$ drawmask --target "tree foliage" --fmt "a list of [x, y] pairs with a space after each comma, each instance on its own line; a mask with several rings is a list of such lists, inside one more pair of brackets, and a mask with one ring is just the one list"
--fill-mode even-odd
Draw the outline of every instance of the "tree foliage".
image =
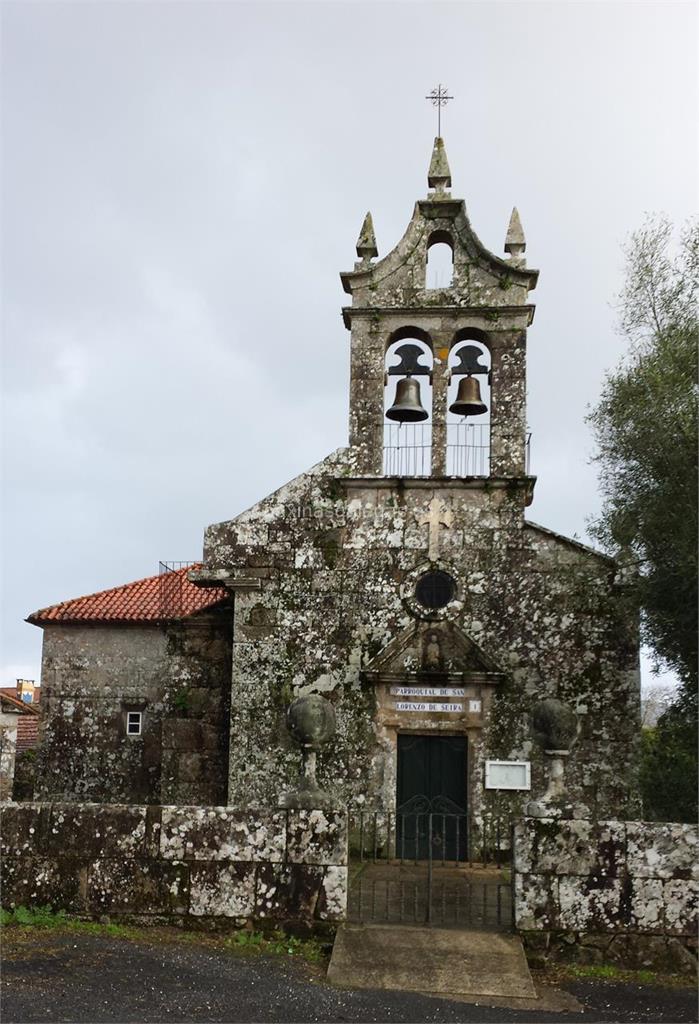
[[677, 672], [682, 685], [677, 699], [643, 735], [640, 777], [645, 816], [658, 820], [695, 821], [697, 814], [697, 482], [697, 368], [699, 264], [699, 224], [687, 225], [674, 255], [672, 249], [672, 224], [657, 216], [632, 235], [626, 249], [626, 276], [619, 307], [619, 328], [629, 341], [629, 352], [619, 367], [607, 376], [598, 405], [589, 417], [595, 434], [603, 505], [592, 531], [608, 550], [622, 553], [637, 569], [630, 591], [641, 615], [641, 638], [654, 652], [659, 663]]
[[697, 790], [697, 743], [696, 706], [690, 703], [690, 708], [685, 708], [681, 697], [679, 702], [670, 707], [662, 716], [656, 727], [643, 729], [641, 741], [639, 783], [643, 804], [644, 818], [648, 820], [665, 821], [696, 822], [698, 809]]
[[590, 418], [596, 438], [603, 508], [593, 530], [608, 550], [625, 548], [637, 566], [636, 598], [642, 613], [642, 639], [654, 650], [659, 660], [675, 671], [690, 692], [697, 686], [697, 353], [699, 266], [699, 225], [689, 225], [683, 233], [677, 256], [670, 252], [672, 227], [665, 219], [652, 218], [632, 236], [626, 250], [626, 279], [619, 306], [621, 331], [630, 339], [629, 353], [620, 366], [606, 378], [600, 401]]

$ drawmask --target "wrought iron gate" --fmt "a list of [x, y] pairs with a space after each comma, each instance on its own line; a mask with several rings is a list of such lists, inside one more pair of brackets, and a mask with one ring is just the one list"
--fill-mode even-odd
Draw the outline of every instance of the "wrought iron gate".
[[350, 920], [362, 923], [420, 924], [508, 931], [512, 925], [512, 902], [510, 880], [511, 829], [509, 812], [477, 817], [453, 809], [445, 798], [421, 799], [395, 813], [370, 812], [362, 811], [350, 816], [350, 846], [351, 856], [348, 913]]

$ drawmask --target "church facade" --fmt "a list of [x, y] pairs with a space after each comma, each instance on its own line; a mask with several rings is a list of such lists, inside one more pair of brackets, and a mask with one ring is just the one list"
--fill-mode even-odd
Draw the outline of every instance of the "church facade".
[[[624, 606], [624, 575], [616, 561], [526, 519], [536, 481], [529, 471], [526, 419], [526, 337], [535, 309], [528, 299], [539, 273], [526, 267], [524, 234], [514, 210], [502, 259], [485, 249], [470, 225], [464, 202], [450, 196], [450, 171], [442, 139], [436, 139], [425, 198], [418, 201], [402, 240], [380, 260], [369, 215], [357, 243], [358, 261], [341, 279], [350, 302], [342, 312], [351, 347], [349, 444], [233, 519], [207, 528], [200, 564], [40, 611], [28, 619], [44, 628], [43, 739], [37, 795], [45, 799], [276, 806], [298, 770], [299, 755], [285, 728], [286, 708], [297, 695], [320, 694], [335, 706], [337, 736], [318, 757], [318, 779], [338, 802], [387, 812], [421, 804], [480, 814], [500, 788], [522, 799], [544, 787], [543, 757], [531, 741], [530, 711], [542, 698], [557, 697], [575, 709], [579, 730], [566, 768], [571, 798], [600, 816], [618, 816], [633, 806], [635, 752], [639, 731], [638, 627]], [[450, 279], [430, 280], [430, 260], [438, 248], [448, 252]]]

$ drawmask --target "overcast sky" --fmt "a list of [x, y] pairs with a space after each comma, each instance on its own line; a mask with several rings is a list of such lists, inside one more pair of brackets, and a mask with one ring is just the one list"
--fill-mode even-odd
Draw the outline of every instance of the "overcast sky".
[[442, 120], [455, 196], [464, 197], [473, 226], [486, 247], [501, 255], [511, 207], [518, 205], [527, 237], [529, 265], [541, 269], [535, 321], [529, 333], [529, 413], [537, 487], [530, 518], [556, 530], [584, 538], [586, 518], [598, 508], [591, 439], [583, 419], [604, 375], [624, 353], [611, 306], [622, 280], [621, 242], [653, 210], [682, 223], [697, 207], [696, 7], [689, 3], [205, 3], [14, 3], [3, 0], [2, 17], [4, 539], [2, 685], [18, 676], [39, 677], [41, 631], [22, 620], [39, 607], [153, 574], [160, 560], [198, 559], [205, 525], [231, 517], [346, 442], [349, 333], [342, 326], [339, 271], [352, 269], [355, 242], [365, 211], [371, 208], [381, 256], [399, 241], [425, 183], [436, 118], [424, 95], [440, 81], [455, 95]]

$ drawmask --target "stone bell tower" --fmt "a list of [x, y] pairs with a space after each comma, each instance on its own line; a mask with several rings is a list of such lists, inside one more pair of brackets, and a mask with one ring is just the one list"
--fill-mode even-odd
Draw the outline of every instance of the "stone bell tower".
[[[505, 242], [506, 260], [493, 255], [480, 242], [469, 222], [464, 201], [450, 196], [451, 176], [443, 139], [435, 138], [428, 176], [429, 195], [417, 203], [403, 238], [387, 256], [379, 260], [371, 216], [367, 214], [357, 244], [358, 260], [353, 271], [341, 274], [344, 289], [352, 298], [352, 304], [342, 310], [345, 324], [351, 331], [350, 457], [357, 476], [394, 475], [384, 459], [384, 393], [390, 376], [412, 376], [431, 383], [429, 463], [412, 475], [445, 476], [487, 476], [493, 480], [520, 480], [530, 499], [533, 480], [527, 476], [525, 403], [526, 331], [533, 318], [534, 306], [528, 303], [528, 292], [536, 286], [538, 271], [525, 267], [525, 241], [517, 211], [513, 210]], [[472, 467], [481, 472], [458, 472], [458, 464], [449, 465], [448, 389], [451, 380], [460, 375], [472, 375], [490, 384], [491, 404], [487, 445], [490, 453], [486, 465]], [[450, 247], [454, 273], [447, 287], [428, 288], [426, 274], [430, 252], [436, 244]], [[417, 361], [417, 346], [397, 351], [402, 363], [386, 368], [387, 349], [404, 338], [423, 342], [425, 359]], [[489, 368], [479, 358], [479, 349], [490, 355]], [[454, 430], [453, 448], [466, 443]], [[468, 340], [478, 345], [461, 346]]]

